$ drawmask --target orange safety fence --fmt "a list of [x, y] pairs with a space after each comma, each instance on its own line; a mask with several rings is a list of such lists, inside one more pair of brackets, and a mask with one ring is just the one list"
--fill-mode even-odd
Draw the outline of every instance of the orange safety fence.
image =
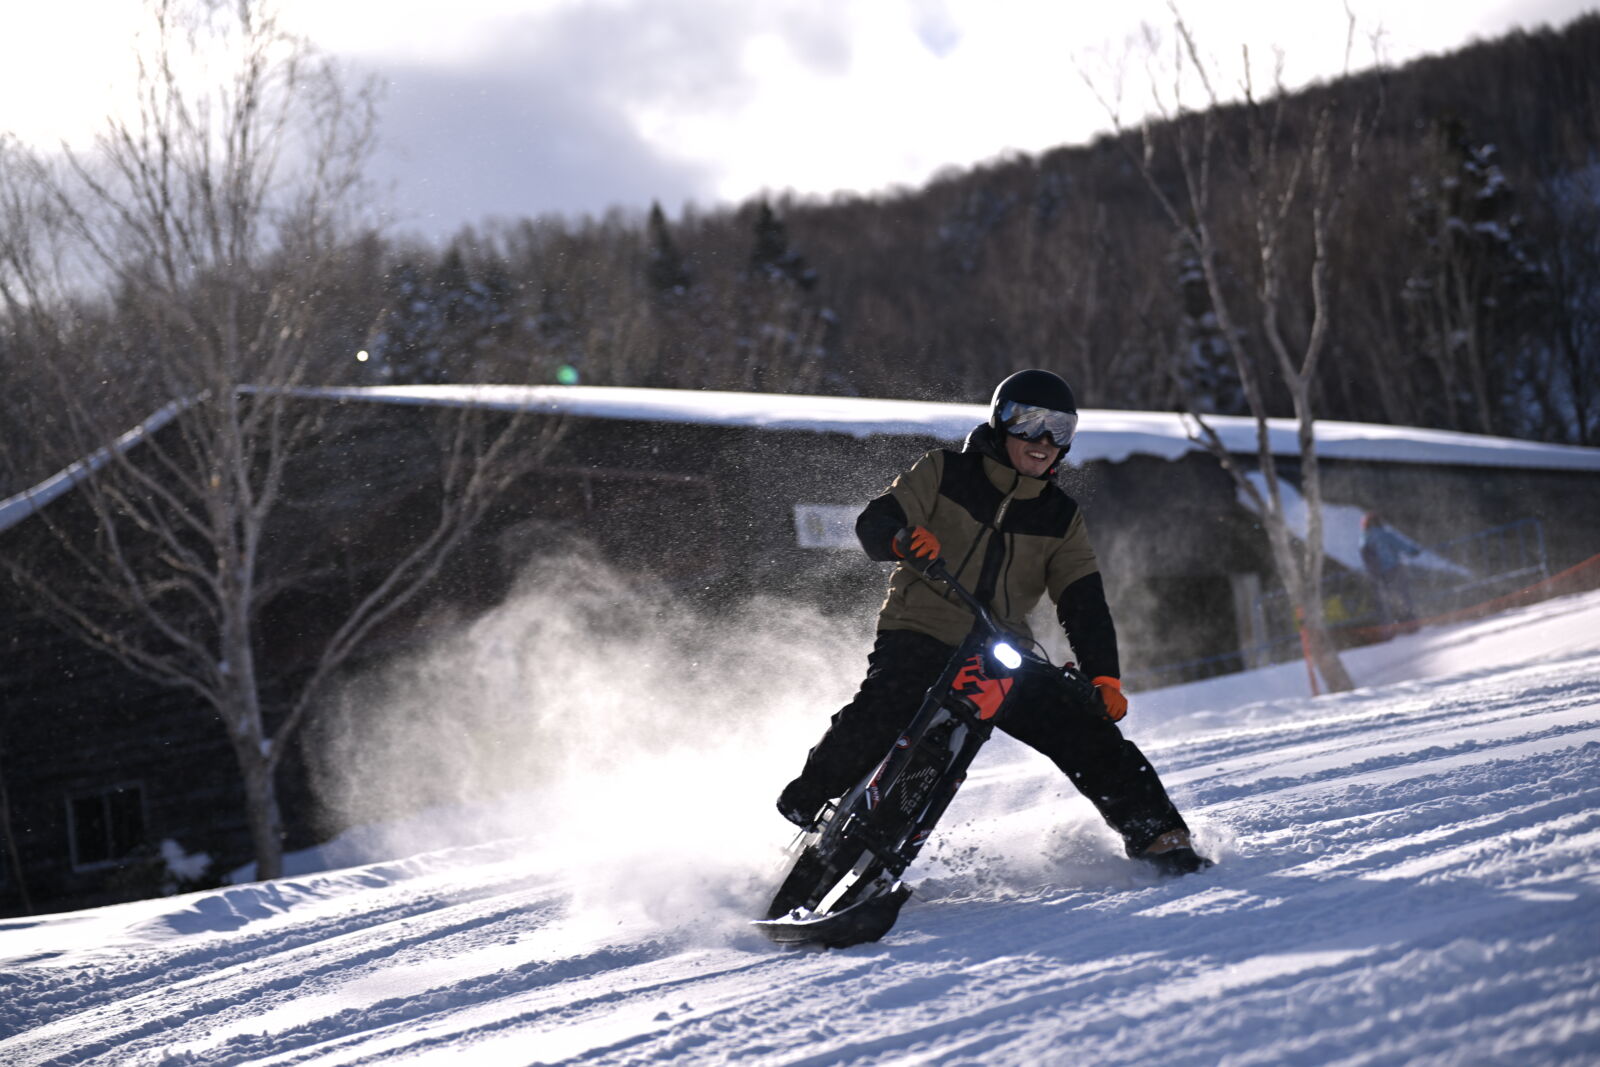
[[1408, 622], [1353, 628], [1342, 632], [1343, 643], [1350, 645], [1366, 644], [1384, 640], [1398, 632], [1409, 632], [1423, 626], [1443, 625], [1475, 619], [1560, 596], [1600, 588], [1600, 555], [1596, 555], [1576, 565], [1530, 586], [1468, 607]]

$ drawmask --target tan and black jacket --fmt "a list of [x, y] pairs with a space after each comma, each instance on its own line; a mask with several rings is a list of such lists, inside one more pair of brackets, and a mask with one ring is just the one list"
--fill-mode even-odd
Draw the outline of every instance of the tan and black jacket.
[[[871, 559], [893, 561], [892, 537], [904, 526], [924, 526], [939, 538], [942, 557], [961, 582], [991, 608], [998, 622], [1025, 640], [1033, 639], [1026, 618], [1042, 595], [1048, 594], [1083, 670], [1091, 676], [1120, 676], [1116, 637], [1095, 557], [1077, 503], [1050, 480], [1023, 476], [1006, 461], [1003, 444], [987, 424], [971, 432], [962, 451], [936, 450], [925, 454], [862, 512], [856, 526], [858, 538]], [[913, 630], [955, 646], [969, 632], [973, 617], [964, 605], [904, 563], [895, 569], [878, 621], [878, 630]]]

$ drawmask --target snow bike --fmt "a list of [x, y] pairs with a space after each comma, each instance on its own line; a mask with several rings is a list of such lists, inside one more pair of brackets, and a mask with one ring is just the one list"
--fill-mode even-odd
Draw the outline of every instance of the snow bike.
[[828, 804], [812, 827], [801, 832], [789, 849], [794, 861], [763, 918], [753, 923], [774, 942], [842, 947], [880, 939], [891, 929], [912, 890], [899, 878], [924, 845], [965, 778], [968, 767], [1001, 718], [1017, 679], [1027, 671], [1048, 679], [1083, 702], [1099, 699], [1090, 681], [1073, 666], [1057, 667], [1046, 658], [1018, 648], [983, 604], [951, 575], [942, 560], [935, 558], [921, 570], [928, 578], [941, 582], [973, 611], [974, 625], [885, 757], [837, 802]]

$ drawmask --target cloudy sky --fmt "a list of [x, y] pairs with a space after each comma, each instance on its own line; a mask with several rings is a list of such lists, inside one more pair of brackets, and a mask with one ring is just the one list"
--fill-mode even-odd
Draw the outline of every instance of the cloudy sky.
[[[287, 21], [358, 71], [375, 73], [386, 85], [377, 173], [400, 227], [435, 237], [493, 216], [599, 213], [614, 205], [641, 211], [656, 199], [672, 214], [689, 201], [706, 207], [784, 188], [813, 195], [917, 185], [943, 167], [1086, 140], [1107, 125], [1106, 112], [1084, 85], [1083, 71], [1108, 88], [1117, 69], [1139, 71], [1123, 58], [1143, 25], [1170, 26], [1164, 0], [536, 0], [280, 0]], [[0, 0], [0, 127], [39, 145], [82, 136], [116, 103], [137, 13], [137, 0]], [[1283, 4], [1278, 0], [1185, 0], [1181, 9], [1211, 51], [1235, 67], [1240, 44], [1264, 58], [1280, 45], [1291, 85], [1340, 70], [1346, 20], [1341, 3]], [[1349, 0], [1365, 30], [1381, 29], [1382, 53], [1393, 63], [1522, 26], [1562, 25], [1596, 0], [1386, 0], [1381, 5]], [[1371, 47], [1362, 41], [1356, 58], [1370, 63]], [[1139, 110], [1132, 87], [1123, 110]]]

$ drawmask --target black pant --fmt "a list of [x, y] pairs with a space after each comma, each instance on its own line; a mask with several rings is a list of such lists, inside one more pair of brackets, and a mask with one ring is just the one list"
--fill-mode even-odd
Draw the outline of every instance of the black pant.
[[[1024, 675], [1001, 717], [998, 728], [1049, 757], [1123, 838], [1130, 855], [1137, 854], [1165, 832], [1188, 828], [1168, 797], [1154, 769], [1131, 741], [1093, 703], [1068, 701], [1052, 686], [1028, 683]], [[806, 792], [827, 798], [840, 796], [874, 767], [915, 714], [930, 686], [939, 678], [955, 649], [931, 637], [908, 630], [879, 631], [866, 676], [855, 698], [832, 717], [830, 728], [809, 754], [800, 779]]]
[[1371, 571], [1382, 623], [1404, 623], [1414, 621], [1417, 614], [1413, 598], [1409, 569], [1403, 564], [1399, 564], [1385, 572]]

